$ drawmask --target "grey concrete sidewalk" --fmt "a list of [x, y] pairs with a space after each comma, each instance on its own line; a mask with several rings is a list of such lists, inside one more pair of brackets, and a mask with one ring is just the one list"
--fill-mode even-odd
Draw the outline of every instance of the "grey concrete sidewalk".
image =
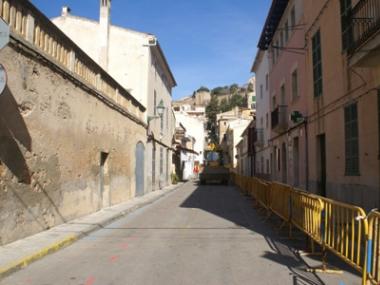
[[180, 187], [184, 184], [179, 182], [179, 184], [170, 186], [160, 190], [149, 193], [141, 197], [135, 198], [127, 202], [103, 209], [98, 212], [89, 215], [55, 227], [51, 229], [0, 247], [0, 278], [1, 278], [28, 265], [32, 262], [37, 260], [68, 245], [85, 236], [128, 214], [139, 208], [154, 202]]

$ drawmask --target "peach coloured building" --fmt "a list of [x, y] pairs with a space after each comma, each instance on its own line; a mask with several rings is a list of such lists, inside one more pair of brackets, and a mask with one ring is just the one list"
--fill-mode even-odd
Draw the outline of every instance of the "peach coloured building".
[[[303, 10], [304, 0], [296, 0], [288, 1], [278, 0], [273, 1], [259, 42], [259, 50], [268, 50], [269, 70], [269, 90], [268, 99], [270, 126], [271, 130], [269, 139], [271, 168], [271, 178], [297, 187], [307, 188], [307, 138], [306, 133], [307, 101], [305, 81], [304, 20]], [[291, 120], [292, 113], [295, 118]]]
[[306, 91], [308, 115], [309, 155], [309, 165], [310, 191], [343, 201], [359, 205], [368, 209], [380, 206], [379, 176], [380, 172], [379, 163], [379, 109], [380, 59], [379, 55], [380, 39], [380, 1], [358, 0], [332, 0], [328, 1], [304, 1], [305, 35], [306, 59]]

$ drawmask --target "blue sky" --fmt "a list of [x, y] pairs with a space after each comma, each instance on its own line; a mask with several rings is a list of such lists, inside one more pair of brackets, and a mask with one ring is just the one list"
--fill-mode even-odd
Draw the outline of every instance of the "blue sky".
[[[234, 83], [242, 84], [246, 83], [251, 75], [250, 70], [256, 51], [257, 42], [270, 5], [272, 0], [118, 0], [112, 0], [112, 24], [155, 34], [158, 38], [178, 84], [173, 91], [173, 97], [177, 99], [190, 94], [202, 85], [210, 88], [227, 85]], [[99, 0], [31, 0], [44, 14], [51, 18], [59, 15], [63, 5], [69, 5], [73, 14], [98, 20], [99, 10]]]

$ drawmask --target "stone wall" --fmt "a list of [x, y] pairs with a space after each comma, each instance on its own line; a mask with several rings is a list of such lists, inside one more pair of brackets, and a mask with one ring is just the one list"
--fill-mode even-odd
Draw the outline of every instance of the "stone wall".
[[[135, 195], [135, 147], [138, 142], [146, 143], [146, 130], [144, 124], [138, 120], [132, 120], [117, 108], [112, 107], [101, 95], [58, 67], [60, 66], [45, 59], [32, 48], [14, 43], [0, 51], [0, 62], [8, 72], [8, 84], [0, 100], [0, 245], [5, 244], [65, 222], [96, 211], [104, 207], [126, 201]], [[104, 166], [100, 167], [102, 158]], [[100, 175], [102, 169], [104, 176]]]

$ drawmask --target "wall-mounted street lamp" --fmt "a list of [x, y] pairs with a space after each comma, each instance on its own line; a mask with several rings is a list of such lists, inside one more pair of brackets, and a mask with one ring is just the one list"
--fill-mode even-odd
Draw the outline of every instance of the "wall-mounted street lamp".
[[156, 107], [157, 112], [158, 116], [148, 116], [147, 121], [148, 119], [148, 123], [154, 119], [162, 118], [163, 115], [166, 108], [164, 105], [164, 103], [162, 99], [161, 99], [159, 104]]

